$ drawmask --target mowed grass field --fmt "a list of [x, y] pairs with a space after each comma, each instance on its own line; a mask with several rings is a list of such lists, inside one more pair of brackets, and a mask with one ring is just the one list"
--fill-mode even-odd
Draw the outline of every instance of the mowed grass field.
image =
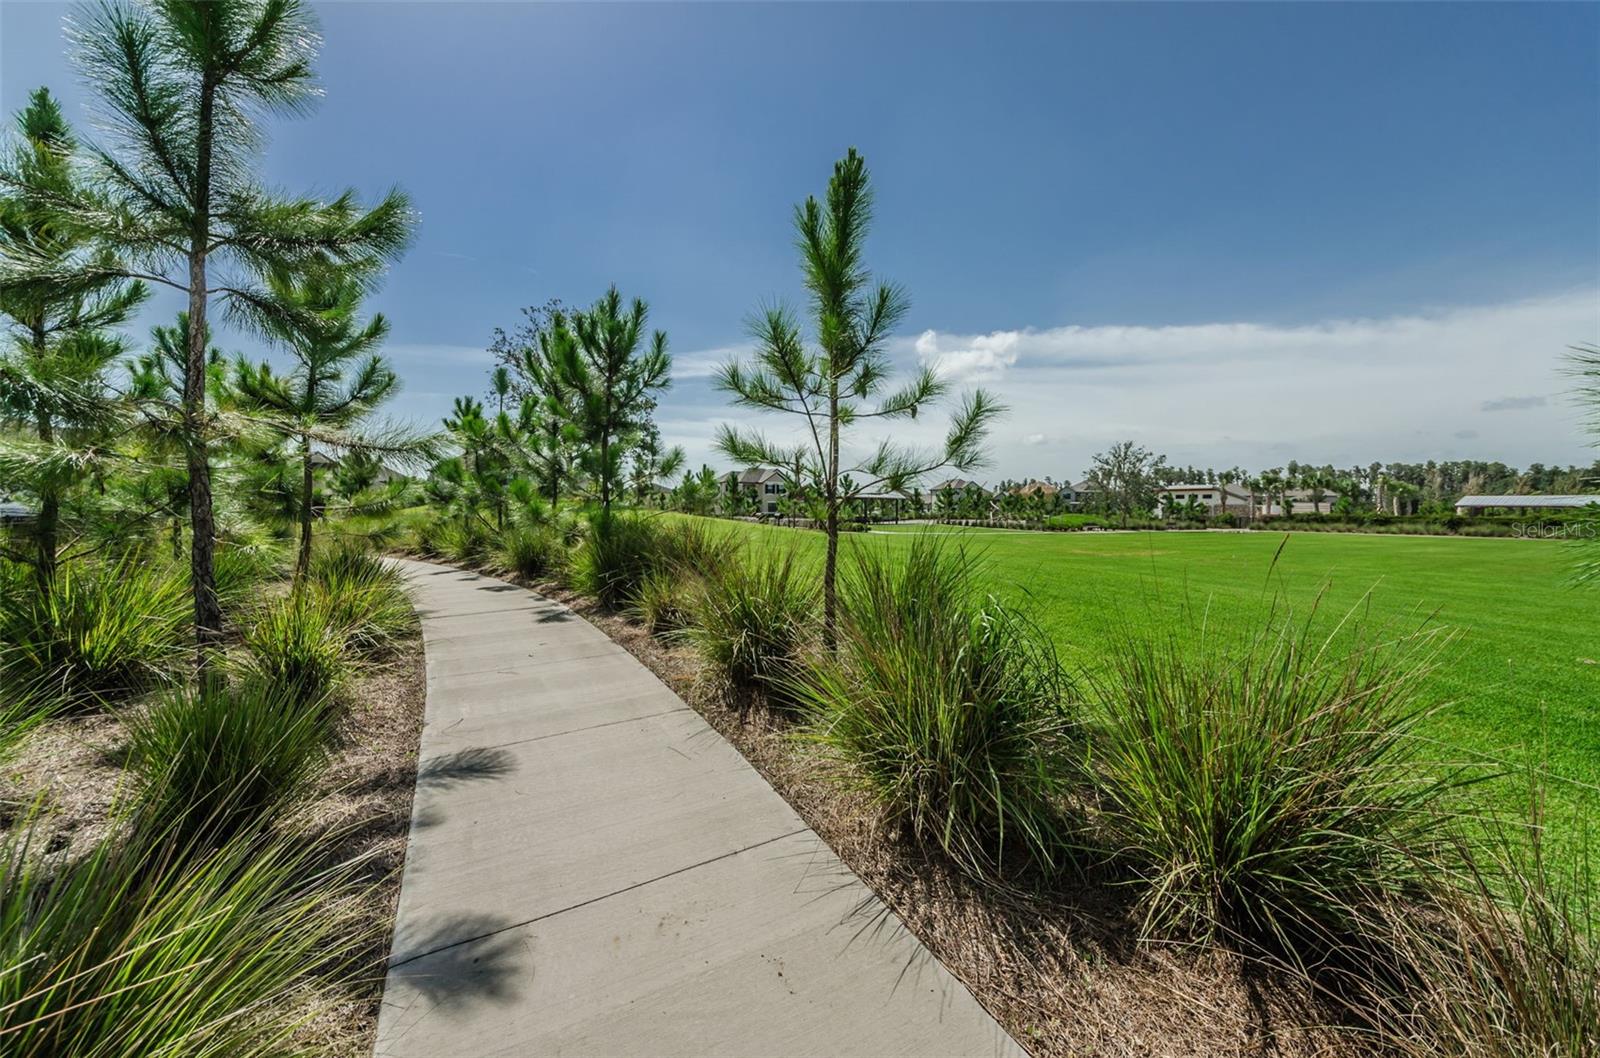
[[[1600, 809], [1600, 593], [1568, 587], [1569, 552], [1550, 541], [1306, 533], [1216, 532], [1040, 533], [948, 528], [887, 527], [845, 538], [844, 553], [855, 547], [905, 547], [914, 532], [940, 532], [978, 555], [997, 595], [1023, 604], [1054, 639], [1065, 661], [1077, 669], [1092, 669], [1132, 631], [1193, 635], [1204, 622], [1214, 628], [1260, 628], [1274, 607], [1332, 626], [1354, 610], [1370, 625], [1409, 631], [1424, 622], [1452, 633], [1425, 688], [1440, 707], [1423, 728], [1441, 759], [1499, 761], [1514, 772], [1530, 765], [1548, 770], [1548, 822], [1563, 852], [1572, 850], [1586, 832], [1584, 817]], [[795, 546], [820, 557], [825, 540], [816, 532], [742, 525], [736, 529], [769, 546]], [[1496, 781], [1484, 790], [1508, 810], [1525, 812], [1529, 787], [1525, 775]]]

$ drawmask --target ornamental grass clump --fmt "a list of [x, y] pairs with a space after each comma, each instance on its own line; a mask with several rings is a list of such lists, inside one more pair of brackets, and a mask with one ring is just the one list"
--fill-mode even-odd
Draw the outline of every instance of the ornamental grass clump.
[[665, 555], [662, 525], [660, 519], [632, 513], [598, 513], [591, 519], [588, 530], [577, 552], [574, 570], [574, 582], [577, 589], [612, 609], [623, 609], [633, 601], [648, 573], [663, 568]]
[[567, 550], [557, 530], [550, 525], [527, 525], [507, 529], [494, 549], [496, 566], [529, 582], [559, 575], [565, 567]]
[[1364, 912], [1372, 934], [1391, 952], [1398, 975], [1354, 974], [1345, 988], [1362, 1032], [1379, 1040], [1385, 1052], [1415, 1058], [1546, 1058], [1600, 1055], [1600, 907], [1588, 858], [1581, 854], [1563, 869], [1546, 859], [1540, 825], [1476, 820], [1471, 833], [1457, 837], [1460, 869], [1443, 878], [1425, 900], [1392, 900]]
[[1442, 862], [1443, 799], [1469, 779], [1464, 772], [1425, 764], [1414, 731], [1427, 712], [1422, 681], [1442, 640], [1429, 629], [1394, 637], [1344, 625], [1319, 638], [1312, 616], [1300, 622], [1272, 618], [1262, 630], [1233, 639], [1215, 634], [1194, 643], [1131, 634], [1112, 654], [1098, 684], [1100, 715], [1093, 768], [1106, 842], [1140, 886], [1144, 936], [1263, 941], [1277, 954], [1306, 966], [1349, 945], [1363, 933], [1359, 909], [1425, 889]]
[[350, 674], [349, 639], [349, 616], [331, 595], [311, 587], [302, 587], [265, 605], [254, 623], [245, 630], [244, 641], [250, 653], [243, 663], [245, 674], [267, 686], [291, 692], [304, 701], [322, 700], [336, 693]]
[[338, 715], [330, 697], [304, 699], [295, 687], [270, 685], [255, 677], [227, 686], [219, 683], [173, 692], [130, 721], [130, 766], [138, 777], [141, 820], [194, 845], [224, 842], [268, 819], [303, 795], [325, 761]]
[[819, 596], [814, 576], [797, 561], [793, 551], [725, 559], [707, 570], [695, 599], [686, 635], [713, 670], [732, 687], [742, 691], [762, 691], [771, 705], [793, 705], [793, 685], [803, 660], [818, 635]]
[[371, 658], [390, 654], [415, 628], [417, 623], [402, 571], [357, 542], [344, 542], [314, 554], [305, 582], [299, 589], [316, 597], [316, 604], [335, 628], [343, 630], [345, 650], [354, 657]]
[[115, 827], [78, 859], [46, 854], [36, 828], [23, 825], [0, 842], [0, 1052], [13, 1058], [56, 1058], [60, 1056], [184, 1056], [188, 1058], [259, 1058], [296, 1052], [291, 1035], [317, 1011], [324, 983], [350, 974], [370, 940], [370, 929], [352, 915], [364, 885], [349, 866], [328, 868], [326, 846], [305, 836], [245, 831], [216, 847], [192, 848], [177, 832], [157, 827]]
[[13, 704], [26, 703], [45, 709], [75, 709], [95, 707], [168, 682], [186, 659], [192, 608], [186, 583], [158, 564], [130, 555], [118, 561], [101, 564], [79, 562], [64, 564], [57, 572], [51, 592], [11, 589], [0, 612], [0, 697]]
[[1048, 637], [1025, 616], [982, 592], [974, 557], [931, 536], [918, 536], [905, 553], [859, 547], [844, 576], [837, 654], [823, 654], [794, 684], [794, 693], [809, 717], [809, 734], [836, 757], [842, 779], [865, 789], [916, 842], [940, 850], [971, 875], [993, 878], [1032, 868], [1049, 874], [1075, 863], [1080, 829], [1069, 805], [1081, 745], [1070, 686]]

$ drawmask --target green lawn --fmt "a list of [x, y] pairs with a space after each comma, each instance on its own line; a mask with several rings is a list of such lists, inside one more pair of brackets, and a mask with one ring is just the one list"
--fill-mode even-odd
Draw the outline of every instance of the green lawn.
[[[1304, 614], [1321, 594], [1319, 618], [1331, 622], [1357, 606], [1369, 592], [1372, 617], [1412, 624], [1426, 616], [1457, 633], [1427, 686], [1443, 707], [1426, 729], [1440, 740], [1440, 755], [1456, 759], [1479, 755], [1516, 764], [1544, 763], [1550, 772], [1550, 823], [1569, 841], [1584, 810], [1599, 803], [1600, 777], [1600, 593], [1567, 587], [1565, 548], [1547, 541], [1306, 533], [1034, 533], [939, 528], [975, 548], [991, 571], [997, 594], [1026, 600], [1035, 618], [1053, 635], [1066, 661], [1092, 667], [1130, 626], [1192, 630], [1201, 622], [1258, 622], [1267, 608], [1285, 603]], [[768, 542], [791, 541], [819, 554], [824, 540], [817, 533], [750, 526], [744, 530]], [[848, 546], [905, 547], [913, 528], [896, 527], [848, 537]], [[1514, 808], [1526, 797], [1526, 783], [1503, 781], [1492, 787], [1501, 803]]]

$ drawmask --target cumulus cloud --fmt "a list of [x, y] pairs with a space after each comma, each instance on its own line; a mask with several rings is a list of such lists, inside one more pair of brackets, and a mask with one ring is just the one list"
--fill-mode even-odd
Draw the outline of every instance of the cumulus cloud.
[[[971, 334], [927, 330], [895, 339], [890, 351], [901, 367], [929, 366], [961, 390], [981, 384], [1010, 408], [991, 440], [992, 466], [974, 477], [1081, 476], [1094, 453], [1130, 437], [1169, 456], [1175, 463], [1263, 468], [1295, 459], [1348, 465], [1380, 459], [1495, 458], [1515, 463], [1592, 460], [1578, 410], [1561, 397], [1573, 384], [1562, 372], [1565, 347], [1600, 336], [1600, 291], [1584, 290], [1530, 300], [1381, 318], [1337, 319], [1296, 326], [1261, 322], [1204, 322], [1166, 326], [1123, 325], [1001, 329]], [[941, 440], [949, 417], [934, 412], [877, 432], [866, 426], [855, 434], [862, 445], [884, 438], [931, 447]], [[706, 388], [684, 420], [703, 414], [714, 422], [730, 418], [726, 401]], [[787, 441], [794, 422], [772, 415], [754, 420], [775, 438]], [[715, 366], [736, 348], [699, 354], [691, 363]], [[1548, 412], [1535, 416], [1495, 414], [1515, 407], [1547, 407]], [[1545, 399], [1506, 395], [1545, 392]]]
[[915, 340], [914, 349], [921, 362], [941, 377], [953, 381], [981, 381], [995, 378], [1016, 363], [1024, 332], [1000, 331], [985, 335], [967, 336], [942, 336], [936, 331], [926, 330]]
[[[1559, 398], [1504, 396], [1526, 386], [1560, 394], [1571, 385], [1560, 373], [1565, 347], [1600, 333], [1600, 291], [1585, 290], [1525, 301], [1392, 317], [1339, 319], [1299, 325], [1246, 322], [1010, 329], [967, 335], [925, 330], [903, 353], [961, 383], [980, 382], [1011, 407], [1004, 436], [995, 438], [996, 470], [1007, 476], [1050, 473], [1071, 476], [1083, 470], [1092, 454], [1118, 439], [1133, 438], [1166, 452], [1178, 463], [1263, 466], [1294, 458], [1337, 463], [1478, 456], [1525, 462], [1585, 459], [1584, 440], [1577, 413], [1563, 408], [1532, 422], [1487, 415], [1494, 411], [1564, 404]], [[1040, 458], [1042, 441], [1067, 465], [1049, 466]]]

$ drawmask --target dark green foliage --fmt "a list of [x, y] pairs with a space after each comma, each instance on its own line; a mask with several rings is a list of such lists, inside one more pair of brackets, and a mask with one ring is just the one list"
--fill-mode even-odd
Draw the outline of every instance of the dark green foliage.
[[347, 868], [325, 868], [326, 849], [301, 834], [274, 838], [243, 833], [204, 855], [167, 830], [114, 828], [83, 858], [65, 861], [36, 847], [32, 828], [19, 827], [0, 846], [0, 1052], [15, 1058], [170, 1056], [188, 1058], [267, 1058], [293, 1052], [289, 1035], [314, 1008], [307, 1005], [317, 980], [349, 970], [369, 938], [349, 910], [360, 887]]
[[267, 604], [243, 636], [251, 656], [243, 663], [247, 672], [268, 686], [291, 691], [304, 701], [318, 701], [336, 692], [348, 677], [351, 665], [347, 656], [348, 618], [332, 597], [321, 591], [300, 589]]
[[805, 655], [815, 642], [819, 598], [813, 570], [798, 563], [791, 551], [782, 554], [731, 558], [708, 568], [694, 604], [693, 622], [687, 634], [715, 671], [737, 689], [764, 691], [770, 703], [790, 705], [791, 684]]
[[346, 652], [359, 657], [378, 657], [389, 653], [417, 626], [413, 609], [401, 571], [358, 543], [346, 541], [323, 549], [313, 559], [302, 590], [311, 594], [332, 626], [342, 631]]
[[823, 655], [795, 688], [811, 719], [811, 735], [837, 757], [848, 780], [859, 784], [917, 841], [942, 850], [964, 869], [979, 876], [1005, 873], [1024, 864], [1050, 872], [1071, 862], [1074, 837], [1065, 802], [1078, 743], [1069, 709], [1070, 689], [1049, 639], [1032, 622], [981, 592], [975, 560], [931, 536], [918, 536], [903, 557], [861, 547], [843, 582], [839, 645], [836, 656]]
[[7, 701], [27, 700], [44, 707], [80, 708], [97, 705], [165, 682], [185, 659], [184, 639], [191, 608], [185, 583], [154, 562], [132, 555], [120, 561], [106, 564], [76, 563], [59, 569], [51, 594], [12, 589], [0, 614], [0, 695]]
[[567, 549], [556, 530], [549, 526], [518, 526], [509, 529], [503, 534], [495, 550], [497, 564], [503, 569], [525, 580], [533, 581], [557, 575], [564, 569], [567, 558]]
[[1464, 779], [1421, 763], [1412, 733], [1424, 713], [1417, 691], [1436, 637], [1420, 634], [1388, 642], [1344, 627], [1328, 639], [1314, 638], [1309, 618], [1302, 623], [1276, 622], [1234, 644], [1214, 637], [1193, 645], [1135, 635], [1111, 653], [1100, 693], [1103, 721], [1095, 769], [1109, 844], [1142, 882], [1146, 936], [1250, 937], [1306, 963], [1345, 943], [1358, 929], [1354, 910], [1405, 893], [1424, 881], [1437, 838], [1442, 796]]
[[662, 522], [658, 518], [631, 513], [601, 513], [591, 519], [589, 529], [576, 555], [574, 578], [577, 588], [609, 607], [621, 609], [634, 599], [648, 574], [660, 567], [664, 548]]
[[703, 589], [700, 578], [664, 570], [654, 570], [645, 576], [633, 600], [631, 610], [651, 633], [659, 635], [683, 631], [693, 626], [696, 612], [699, 607], [698, 594]]
[[275, 686], [247, 679], [231, 687], [216, 685], [203, 690], [183, 689], [165, 697], [130, 723], [130, 765], [139, 778], [141, 820], [188, 843], [224, 842], [262, 822], [300, 795], [323, 761], [337, 715], [330, 698], [305, 698], [293, 687]]

